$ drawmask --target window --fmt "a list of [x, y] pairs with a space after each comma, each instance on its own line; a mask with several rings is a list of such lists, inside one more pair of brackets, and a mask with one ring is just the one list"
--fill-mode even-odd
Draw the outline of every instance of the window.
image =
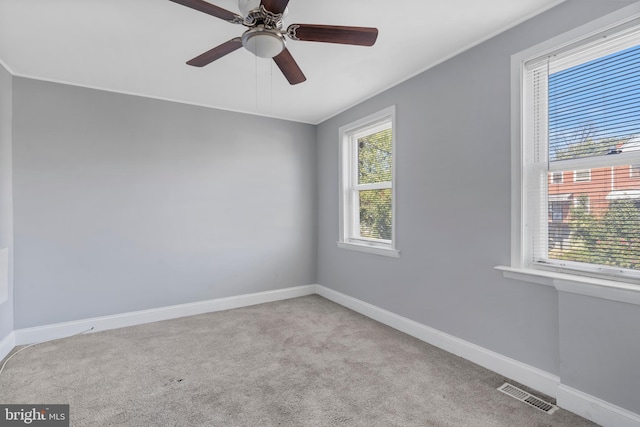
[[566, 203], [553, 201], [548, 203], [550, 214], [550, 218], [552, 222], [562, 222], [565, 218], [564, 214], [566, 210], [565, 207]]
[[630, 165], [629, 168], [629, 174], [630, 178], [640, 178], [640, 164], [636, 164], [638, 165]]
[[[522, 202], [518, 220], [519, 260], [513, 263], [522, 267], [559, 270], [564, 272], [640, 282], [640, 182], [629, 179], [640, 162], [640, 29], [640, 17], [636, 16], [601, 33], [591, 32], [585, 39], [562, 43], [519, 59], [518, 67], [523, 91], [518, 96], [522, 117], [518, 136], [523, 164], [518, 171]], [[560, 177], [566, 172], [573, 172], [573, 182], [562, 182]], [[629, 177], [619, 173], [629, 167]]]
[[574, 182], [587, 182], [591, 181], [591, 170], [589, 169], [585, 169], [581, 170], [575, 170], [574, 173]]
[[399, 253], [395, 249], [394, 229], [395, 225], [394, 181], [395, 121], [395, 107], [391, 107], [340, 128], [341, 161], [340, 233], [338, 245], [342, 248], [360, 250], [372, 253], [397, 257]]
[[563, 183], [563, 173], [561, 172], [554, 172], [550, 175], [552, 175], [552, 184], [559, 184]]

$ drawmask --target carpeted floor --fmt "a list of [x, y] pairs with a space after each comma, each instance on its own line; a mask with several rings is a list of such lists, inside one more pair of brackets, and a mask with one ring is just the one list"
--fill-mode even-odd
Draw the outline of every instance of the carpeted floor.
[[0, 378], [0, 403], [69, 403], [72, 426], [470, 426], [594, 426], [591, 422], [561, 409], [551, 416], [496, 391], [505, 378], [314, 295], [244, 308], [71, 337], [41, 344], [27, 349], [10, 360]]

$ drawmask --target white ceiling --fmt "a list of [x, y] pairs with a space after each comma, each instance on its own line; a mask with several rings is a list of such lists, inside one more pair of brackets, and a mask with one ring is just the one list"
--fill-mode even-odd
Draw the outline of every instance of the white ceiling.
[[[203, 68], [187, 66], [186, 61], [230, 39], [241, 35], [245, 28], [166, 0], [0, 0], [0, 62], [14, 75], [64, 83], [316, 124], [560, 2], [555, 0], [291, 0], [284, 24], [301, 23], [378, 27], [378, 42], [372, 47], [365, 47], [294, 41], [288, 41], [288, 48], [307, 77], [307, 82], [291, 87], [271, 60], [257, 58], [243, 48]], [[210, 0], [216, 5], [238, 13], [237, 0]]]

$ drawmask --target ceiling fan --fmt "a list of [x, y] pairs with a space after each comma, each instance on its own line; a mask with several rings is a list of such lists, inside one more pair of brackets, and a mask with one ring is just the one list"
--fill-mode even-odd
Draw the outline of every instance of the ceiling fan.
[[285, 36], [293, 40], [322, 42], [366, 46], [372, 46], [376, 41], [378, 33], [377, 28], [343, 26], [300, 24], [291, 24], [284, 31], [282, 20], [287, 11], [288, 0], [239, 0], [239, 8], [244, 17], [232, 12], [201, 0], [169, 0], [232, 23], [243, 25], [248, 28], [241, 37], [234, 38], [188, 61], [188, 65], [202, 67], [240, 48], [244, 47], [259, 57], [272, 58], [292, 86], [304, 82], [306, 78], [286, 47]]

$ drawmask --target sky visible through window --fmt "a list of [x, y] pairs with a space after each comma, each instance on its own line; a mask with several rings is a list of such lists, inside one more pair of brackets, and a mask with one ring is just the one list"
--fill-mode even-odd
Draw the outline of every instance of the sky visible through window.
[[586, 168], [585, 162], [570, 161], [640, 150], [640, 44], [581, 64], [549, 75], [548, 88], [549, 162], [567, 160], [567, 177], [572, 172], [573, 180], [558, 180], [550, 172], [547, 190], [550, 213], [545, 223], [548, 238], [547, 255], [549, 259], [640, 271], [640, 182], [632, 177], [632, 166], [598, 161], [596, 167]]
[[549, 149], [550, 161], [566, 158], [575, 158], [606, 154], [618, 144], [640, 134], [640, 45], [638, 45], [549, 75]]

